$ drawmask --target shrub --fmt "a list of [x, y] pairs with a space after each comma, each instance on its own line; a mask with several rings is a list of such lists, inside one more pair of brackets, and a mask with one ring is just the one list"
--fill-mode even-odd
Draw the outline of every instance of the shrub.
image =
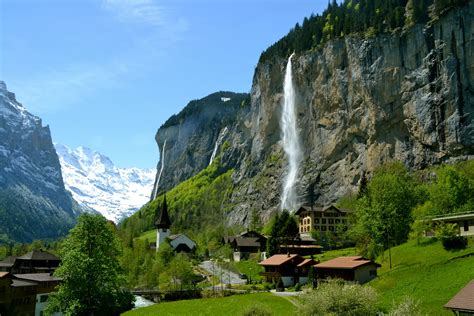
[[438, 226], [436, 232], [436, 236], [441, 239], [443, 246], [445, 250], [453, 250], [466, 249], [468, 242], [466, 238], [462, 236], [458, 236], [458, 229], [456, 224], [444, 223]]
[[388, 315], [389, 316], [404, 316], [408, 315], [413, 316], [421, 315], [419, 308], [419, 302], [413, 300], [412, 298], [408, 297], [404, 297], [403, 301], [398, 305], [395, 305]]
[[296, 283], [295, 287], [294, 288], [295, 291], [301, 291], [301, 284], [300, 283]]
[[301, 296], [301, 303], [298, 309], [300, 315], [359, 315], [363, 316], [370, 315], [377, 315], [377, 294], [374, 289], [368, 286], [363, 286], [356, 284], [347, 284], [334, 279], [320, 284], [317, 290], [312, 290], [306, 293]]
[[251, 307], [246, 309], [247, 310], [243, 311], [242, 316], [268, 316], [272, 315], [270, 311], [269, 311], [264, 307], [259, 305], [255, 305]]

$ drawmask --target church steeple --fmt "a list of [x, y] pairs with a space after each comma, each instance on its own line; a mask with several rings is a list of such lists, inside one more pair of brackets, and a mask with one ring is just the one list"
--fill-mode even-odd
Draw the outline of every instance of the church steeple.
[[[161, 211], [157, 217], [157, 218], [155, 222], [155, 227], [159, 229], [169, 229], [171, 225], [171, 222], [169, 218], [166, 198], [166, 194], [165, 193]], [[159, 207], [157, 206], [156, 212], [158, 213], [159, 211]]]
[[170, 235], [170, 231], [169, 229], [171, 225], [171, 222], [168, 213], [168, 208], [166, 200], [166, 193], [164, 196], [163, 204], [161, 208], [161, 213], [158, 205], [156, 209], [156, 214], [158, 214], [155, 222], [155, 226], [157, 229], [156, 248], [157, 252], [159, 248], [162, 243], [166, 241], [166, 240]]

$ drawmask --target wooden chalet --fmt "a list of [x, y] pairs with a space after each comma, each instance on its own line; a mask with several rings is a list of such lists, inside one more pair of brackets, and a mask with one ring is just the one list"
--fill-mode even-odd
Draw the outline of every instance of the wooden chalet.
[[22, 256], [15, 258], [13, 265], [7, 271], [14, 274], [35, 273], [49, 273], [54, 272], [59, 265], [61, 261], [58, 257], [48, 252], [41, 250], [33, 250]]
[[260, 234], [254, 231], [247, 231], [235, 236], [228, 236], [224, 237], [223, 242], [229, 244], [232, 248], [234, 252], [233, 255], [234, 261], [238, 261], [243, 260], [249, 258], [251, 254], [256, 254], [260, 252], [265, 252], [266, 248], [266, 244], [267, 238]]
[[318, 279], [334, 278], [357, 282], [361, 284], [365, 283], [377, 277], [377, 270], [381, 265], [360, 256], [348, 256], [346, 257], [340, 257], [324, 262], [315, 265], [317, 275]]
[[281, 277], [284, 287], [292, 286], [297, 283], [303, 284], [307, 283], [309, 268], [318, 262], [312, 259], [306, 259], [296, 254], [277, 254], [259, 263], [259, 264], [265, 268], [265, 272], [260, 273], [265, 279], [267, 282], [276, 283]]

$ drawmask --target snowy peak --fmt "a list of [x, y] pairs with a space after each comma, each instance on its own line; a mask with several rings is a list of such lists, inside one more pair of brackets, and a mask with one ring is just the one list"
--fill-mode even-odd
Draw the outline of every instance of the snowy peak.
[[110, 158], [98, 152], [88, 148], [82, 147], [72, 150], [61, 144], [54, 144], [59, 157], [66, 187], [72, 194], [75, 199], [85, 207], [98, 211], [106, 217], [116, 222], [130, 215], [137, 210], [144, 204], [149, 201], [149, 195], [152, 190], [155, 173], [154, 169], [148, 169], [144, 170], [137, 168], [119, 168], [114, 165]]

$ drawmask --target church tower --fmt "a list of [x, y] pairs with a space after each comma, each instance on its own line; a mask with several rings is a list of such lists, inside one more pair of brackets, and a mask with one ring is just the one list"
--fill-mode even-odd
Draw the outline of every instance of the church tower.
[[[168, 209], [166, 200], [166, 196], [165, 194], [162, 208], [155, 222], [155, 227], [157, 228], [156, 251], [158, 251], [159, 247], [166, 239], [170, 234], [170, 230], [171, 222], [169, 218], [168, 211]], [[159, 211], [157, 206], [157, 212]]]

